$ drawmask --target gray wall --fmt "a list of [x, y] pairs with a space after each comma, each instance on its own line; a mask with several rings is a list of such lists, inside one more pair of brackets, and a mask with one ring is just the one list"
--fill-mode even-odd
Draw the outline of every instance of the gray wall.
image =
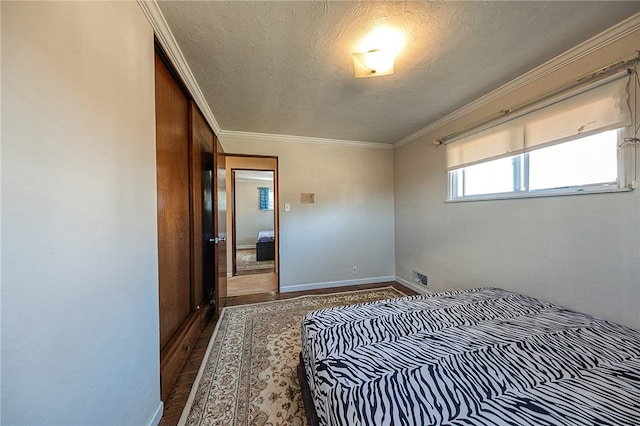
[[255, 248], [258, 232], [264, 230], [274, 230], [274, 210], [259, 210], [259, 196], [258, 187], [266, 187], [273, 188], [273, 182], [267, 181], [244, 180], [236, 179], [235, 195], [236, 235], [236, 243], [238, 248], [249, 247]]
[[618, 61], [634, 53], [640, 39], [640, 31], [635, 31], [604, 48], [600, 48], [529, 84], [442, 128], [436, 129], [416, 141], [396, 149], [394, 166], [395, 176], [396, 272], [400, 279], [411, 280], [413, 268], [426, 273], [431, 281], [430, 288], [437, 291], [480, 286], [496, 286], [538, 297], [640, 328], [640, 190], [622, 193], [459, 203], [445, 203], [447, 184], [445, 148], [432, 145], [434, 140], [509, 105], [518, 105], [556, 87], [561, 86], [588, 72]]
[[137, 425], [153, 423], [161, 412], [159, 388], [159, 362], [153, 32], [137, 2], [2, 2], [2, 300], [2, 424]]
[[[280, 248], [280, 291], [292, 291], [390, 280], [394, 278], [393, 181], [393, 151], [389, 149], [369, 148], [357, 146], [311, 143], [291, 137], [281, 140], [276, 137], [245, 136], [231, 136], [223, 133], [220, 138], [226, 153], [278, 156]], [[315, 193], [315, 204], [300, 204], [300, 193]], [[284, 212], [284, 203], [291, 204], [291, 211]], [[358, 266], [358, 274], [352, 274], [352, 266]]]

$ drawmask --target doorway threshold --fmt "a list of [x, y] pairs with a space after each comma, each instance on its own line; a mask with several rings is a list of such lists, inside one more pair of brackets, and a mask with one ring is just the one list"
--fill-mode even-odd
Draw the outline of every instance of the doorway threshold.
[[245, 275], [229, 277], [227, 280], [227, 297], [252, 294], [274, 292], [278, 292], [278, 277], [276, 273], [270, 273]]

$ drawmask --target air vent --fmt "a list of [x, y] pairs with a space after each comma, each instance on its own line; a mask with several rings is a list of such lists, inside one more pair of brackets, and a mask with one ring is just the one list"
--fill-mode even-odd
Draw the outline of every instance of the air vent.
[[412, 281], [415, 283], [422, 285], [425, 287], [429, 286], [428, 285], [428, 278], [426, 274], [419, 272], [414, 269], [413, 272], [413, 276]]

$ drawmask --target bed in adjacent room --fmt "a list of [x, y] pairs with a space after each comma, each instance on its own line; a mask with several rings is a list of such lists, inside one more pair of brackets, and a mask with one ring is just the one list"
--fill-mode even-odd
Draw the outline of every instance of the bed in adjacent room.
[[306, 394], [305, 407], [311, 424], [328, 425], [598, 425], [640, 425], [640, 332], [636, 330], [553, 304], [503, 290], [486, 288], [416, 296], [322, 310], [308, 314], [302, 322], [302, 349], [299, 377]]
[[256, 247], [256, 261], [275, 260], [275, 236], [273, 230], [266, 230], [264, 231], [259, 231], [257, 238]]

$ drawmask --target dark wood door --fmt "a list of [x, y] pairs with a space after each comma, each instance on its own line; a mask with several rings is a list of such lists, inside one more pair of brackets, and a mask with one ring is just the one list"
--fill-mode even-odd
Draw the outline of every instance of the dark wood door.
[[189, 162], [188, 99], [158, 54], [155, 58], [156, 76], [155, 84], [156, 96], [156, 124], [157, 202], [159, 274], [160, 344], [160, 349], [164, 348], [191, 311], [191, 288], [190, 225]]
[[215, 138], [215, 173], [216, 171], [215, 184], [216, 189], [214, 199], [215, 233], [218, 238], [218, 242], [215, 246], [215, 259], [216, 269], [215, 273], [216, 277], [214, 295], [214, 300], [216, 317], [220, 317], [219, 316], [223, 301], [227, 296], [227, 225], [226, 164], [223, 148], [217, 138]]
[[196, 105], [192, 102], [192, 139], [193, 188], [192, 193], [194, 201], [193, 205], [194, 225], [194, 290], [195, 304], [204, 307], [213, 306], [213, 298], [215, 278], [215, 245], [214, 241], [216, 236], [214, 224], [214, 134], [208, 125], [204, 117]]

